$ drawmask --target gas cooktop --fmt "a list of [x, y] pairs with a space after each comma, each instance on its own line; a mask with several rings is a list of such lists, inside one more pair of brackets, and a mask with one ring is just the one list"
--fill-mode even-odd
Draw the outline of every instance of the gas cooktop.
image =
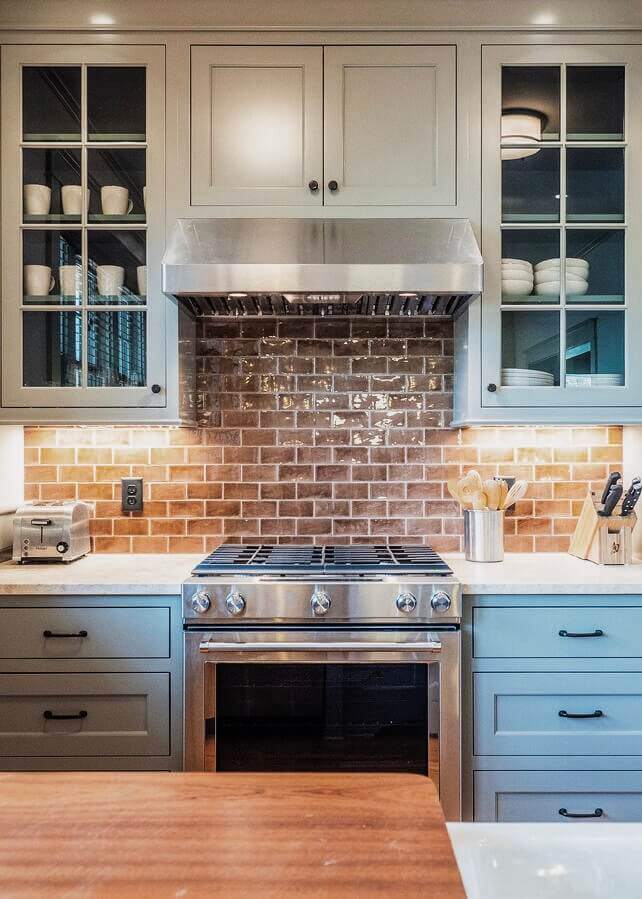
[[254, 575], [267, 574], [274, 576], [307, 578], [316, 575], [349, 575], [353, 576], [378, 574], [432, 576], [452, 576], [452, 571], [431, 547], [420, 545], [344, 545], [340, 546], [294, 545], [247, 545], [225, 544], [218, 548], [197, 565], [191, 575], [198, 577], [229, 575]]

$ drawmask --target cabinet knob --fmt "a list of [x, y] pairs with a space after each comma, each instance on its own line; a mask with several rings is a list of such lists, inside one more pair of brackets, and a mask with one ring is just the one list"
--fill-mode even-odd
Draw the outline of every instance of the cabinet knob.
[[335, 180], [330, 180], [328, 183], [328, 187], [331, 192], [335, 192], [337, 191], [339, 186], [337, 181]]
[[487, 391], [493, 393], [497, 391], [497, 386], [496, 384], [491, 382], [487, 386]]
[[308, 185], [311, 192], [317, 192], [319, 189], [319, 182], [316, 180], [311, 180]]
[[161, 385], [157, 384], [152, 384], [151, 389], [152, 393], [157, 394], [161, 393]]

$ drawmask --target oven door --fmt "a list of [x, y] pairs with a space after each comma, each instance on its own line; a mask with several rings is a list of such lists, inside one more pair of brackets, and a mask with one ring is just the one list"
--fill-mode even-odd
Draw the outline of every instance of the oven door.
[[296, 627], [190, 630], [186, 632], [186, 705], [185, 766], [187, 770], [277, 772], [304, 771], [415, 773], [431, 776], [438, 788], [447, 819], [458, 820], [461, 812], [460, 628], [446, 625], [438, 628], [324, 627]]

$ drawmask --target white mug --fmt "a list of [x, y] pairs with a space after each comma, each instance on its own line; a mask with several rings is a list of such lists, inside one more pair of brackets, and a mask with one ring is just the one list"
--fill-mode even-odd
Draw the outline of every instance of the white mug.
[[137, 274], [137, 279], [138, 293], [142, 296], [146, 296], [147, 292], [146, 277], [146, 265], [141, 265], [143, 266], [138, 266], [136, 270]]
[[115, 296], [119, 295], [124, 284], [125, 269], [121, 266], [105, 265], [97, 266], [97, 286], [98, 294], [104, 296]]
[[49, 214], [51, 206], [51, 189], [47, 186], [39, 184], [24, 184], [24, 203], [25, 213], [29, 215], [45, 215]]
[[103, 214], [112, 215], [125, 215], [131, 213], [133, 206], [133, 202], [129, 197], [129, 193], [127, 188], [114, 185], [101, 187], [101, 205]]
[[39, 265], [24, 265], [24, 286], [25, 294], [29, 296], [46, 296], [51, 293], [54, 287], [55, 281], [52, 275], [52, 271], [49, 266]]
[[[79, 185], [64, 185], [61, 189], [63, 214], [80, 216], [82, 211], [82, 187]], [[87, 189], [85, 203], [86, 209], [88, 211], [90, 195], [90, 191]]]
[[75, 297], [81, 296], [82, 290], [82, 268], [77, 265], [64, 265], [59, 268], [60, 291], [62, 296]]

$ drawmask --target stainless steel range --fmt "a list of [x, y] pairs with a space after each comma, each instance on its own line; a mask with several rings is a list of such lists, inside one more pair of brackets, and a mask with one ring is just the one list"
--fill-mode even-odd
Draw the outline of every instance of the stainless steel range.
[[460, 638], [461, 604], [459, 586], [450, 569], [429, 546], [375, 546], [223, 545], [197, 566], [182, 587], [185, 630], [186, 704], [185, 763], [187, 770], [238, 771], [369, 771], [416, 772], [435, 778], [447, 820], [461, 819]]

